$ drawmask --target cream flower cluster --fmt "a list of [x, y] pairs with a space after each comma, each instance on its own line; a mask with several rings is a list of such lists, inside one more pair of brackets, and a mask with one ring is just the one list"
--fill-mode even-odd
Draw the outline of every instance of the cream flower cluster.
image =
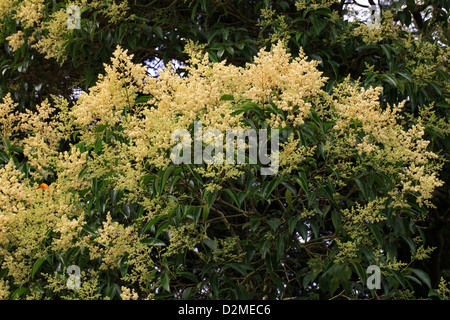
[[[348, 147], [358, 150], [359, 155], [366, 154], [365, 160], [383, 172], [390, 174], [395, 172], [402, 178], [401, 187], [404, 193], [411, 191], [419, 193], [417, 201], [429, 205], [428, 199], [432, 198], [432, 191], [444, 183], [435, 175], [440, 166], [430, 165], [439, 157], [434, 153], [427, 150], [429, 143], [424, 137], [424, 127], [418, 124], [405, 131], [398, 122], [403, 118], [398, 114], [404, 105], [404, 101], [397, 106], [389, 106], [383, 110], [378, 101], [381, 88], [374, 88], [364, 89], [344, 81], [336, 90], [335, 95], [337, 100], [334, 106], [337, 113], [337, 119], [334, 129], [346, 136], [347, 141], [351, 141]], [[386, 163], [390, 166], [380, 166], [381, 163]]]
[[19, 129], [15, 126], [19, 120], [19, 114], [14, 110], [17, 108], [18, 104], [13, 101], [9, 92], [3, 99], [3, 103], [0, 103], [0, 131], [2, 135], [3, 139], [10, 139], [12, 134]]
[[9, 42], [9, 44], [12, 48], [13, 51], [15, 51], [19, 49], [25, 42], [23, 31], [20, 30], [15, 33], [5, 38]]
[[[156, 79], [150, 76], [143, 65], [135, 65], [127, 51], [118, 48], [96, 85], [83, 93], [71, 109], [61, 98], [55, 98], [55, 107], [47, 100], [37, 106], [36, 112], [13, 113], [16, 105], [8, 95], [0, 105], [0, 129], [3, 137], [22, 147], [32, 169], [27, 178], [12, 160], [0, 169], [0, 255], [3, 259], [1, 267], [15, 283], [0, 283], [0, 297], [11, 286], [26, 284], [35, 261], [47, 253], [61, 254], [82, 246], [91, 261], [100, 261], [98, 273], [117, 268], [126, 255], [130, 271], [124, 279], [123, 298], [138, 298], [131, 287], [140, 289], [150, 296], [158, 264], [150, 258], [153, 252], [167, 258], [183, 249], [194, 251], [197, 244], [209, 239], [205, 233], [191, 224], [168, 228], [172, 237], [163, 254], [157, 246], [146, 243], [146, 236], [139, 232], [144, 224], [155, 218], [166, 218], [178, 209], [187, 196], [182, 188], [159, 184], [164, 171], [172, 164], [169, 153], [174, 144], [171, 137], [175, 129], [191, 129], [194, 121], [201, 121], [205, 129], [246, 129], [244, 115], [235, 113], [237, 107], [250, 100], [264, 111], [270, 126], [277, 128], [287, 127], [299, 131], [309, 128], [312, 109], [331, 124], [316, 145], [307, 146], [297, 137], [292, 136], [280, 145], [279, 161], [283, 175], [295, 171], [307, 158], [312, 162], [318, 151], [325, 155], [324, 159], [339, 175], [321, 176], [323, 168], [318, 168], [314, 181], [329, 181], [342, 188], [361, 170], [372, 168], [390, 177], [395, 185], [391, 191], [367, 203], [359, 204], [343, 212], [344, 224], [352, 241], [335, 240], [342, 250], [338, 258], [353, 257], [358, 247], [369, 242], [367, 222], [377, 223], [386, 218], [382, 214], [388, 200], [395, 208], [406, 207], [405, 196], [414, 197], [419, 205], [427, 204], [433, 190], [442, 183], [438, 178], [437, 155], [429, 151], [421, 121], [405, 130], [399, 123], [403, 103], [382, 109], [379, 102], [380, 88], [364, 89], [348, 80], [337, 86], [331, 96], [321, 89], [326, 80], [317, 69], [317, 62], [311, 61], [301, 52], [298, 58], [293, 59], [280, 42], [268, 51], [262, 49], [251, 64], [241, 67], [212, 62], [192, 45], [188, 46], [191, 57], [184, 77], [179, 77], [169, 65]], [[95, 180], [103, 180], [106, 190], [123, 193], [122, 203], [136, 203], [144, 208], [136, 222], [126, 217], [128, 225], [115, 221], [114, 214], [97, 212], [99, 223], [98, 230], [86, 233], [87, 213], [91, 206], [85, 198]], [[203, 186], [210, 194], [220, 190], [223, 184], [242, 175], [245, 165], [216, 164], [193, 169], [213, 183]], [[47, 190], [36, 188], [42, 177], [50, 177], [54, 181]], [[86, 292], [87, 296], [94, 296], [96, 275], [92, 275]], [[61, 281], [51, 274], [47, 288], [54, 290]], [[219, 238], [218, 243], [228, 255], [235, 254]], [[60, 152], [61, 141], [69, 142], [69, 151]], [[278, 109], [269, 119], [268, 111]]]
[[[66, 60], [65, 43], [72, 30], [67, 27], [67, 22], [70, 16], [65, 7], [62, 7], [57, 10], [47, 14], [44, 0], [26, 0], [22, 1], [8, 0], [0, 0], [0, 19], [9, 16], [19, 22], [22, 29], [6, 38], [14, 51], [21, 47], [24, 43], [28, 44], [39, 52], [45, 55], [47, 59], [55, 58], [62, 63]], [[73, 5], [78, 6], [80, 9], [88, 7], [103, 15], [108, 19], [109, 23], [116, 23], [127, 20], [131, 18], [128, 13], [129, 9], [128, 1], [123, 1], [77, 0], [72, 0], [66, 6]]]

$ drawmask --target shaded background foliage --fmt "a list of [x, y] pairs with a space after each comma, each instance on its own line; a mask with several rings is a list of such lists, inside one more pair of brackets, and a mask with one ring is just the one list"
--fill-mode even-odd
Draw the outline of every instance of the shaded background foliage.
[[[350, 4], [365, 8], [356, 1], [338, 1], [328, 7], [296, 9], [294, 1], [208, 1], [204, 0], [182, 1], [137, 1], [128, 2], [131, 20], [110, 23], [106, 17], [89, 7], [82, 9], [81, 29], [75, 29], [66, 40], [64, 62], [47, 58], [26, 44], [14, 53], [5, 38], [21, 27], [12, 19], [4, 19], [0, 35], [0, 73], [0, 97], [11, 91], [21, 109], [31, 109], [51, 95], [58, 95], [74, 101], [74, 89], [87, 90], [104, 70], [103, 63], [108, 63], [117, 44], [133, 52], [135, 62], [142, 63], [161, 59], [164, 64], [171, 60], [185, 61], [184, 45], [187, 39], [203, 44], [212, 61], [223, 61], [240, 66], [250, 62], [261, 46], [270, 46], [273, 34], [284, 37], [294, 57], [301, 47], [307, 56], [320, 62], [319, 68], [329, 80], [325, 91], [332, 92], [334, 85], [346, 78], [359, 79], [364, 86], [383, 86], [382, 106], [396, 104], [406, 99], [406, 110], [416, 119], [422, 107], [432, 105], [438, 116], [448, 120], [449, 96], [448, 58], [443, 65], [435, 49], [420, 62], [434, 67], [431, 78], [416, 77], [412, 66], [405, 61], [417, 60], [412, 51], [403, 44], [409, 34], [420, 38], [420, 46], [433, 45], [448, 46], [450, 35], [448, 28], [449, 2], [444, 0], [404, 1], [380, 1], [382, 15], [393, 12], [393, 20], [412, 29], [370, 44], [362, 36], [351, 32], [360, 27], [361, 21], [350, 22], [346, 16]], [[171, 284], [182, 292], [183, 298], [195, 297], [193, 285], [204, 282], [211, 290], [202, 296], [216, 298], [261, 298], [263, 292], [271, 298], [290, 296], [331, 297], [340, 288], [350, 290], [367, 266], [335, 265], [325, 256], [332, 248], [322, 241], [339, 228], [339, 222], [332, 212], [340, 206], [330, 196], [332, 185], [316, 185], [318, 203], [303, 198], [322, 213], [302, 224], [296, 225], [294, 210], [288, 210], [275, 200], [281, 197], [293, 206], [303, 184], [312, 180], [311, 171], [306, 170], [302, 180], [294, 181], [288, 176], [268, 181], [258, 180], [250, 173], [219, 194], [198, 194], [186, 203], [185, 212], [176, 212], [174, 216], [187, 214], [200, 221], [203, 213], [199, 206], [205, 202], [227, 208], [230, 215], [236, 214], [232, 225], [246, 225], [239, 237], [250, 241], [241, 244], [247, 260], [243, 264], [231, 263], [220, 267], [222, 271], [219, 280], [219, 265], [204, 266], [200, 275], [186, 272], [183, 279]], [[426, 220], [415, 226], [408, 217], [391, 217], [383, 227], [374, 231], [378, 240], [399, 257], [411, 255], [411, 242], [407, 240], [421, 232], [428, 245], [437, 247], [429, 260], [415, 263], [414, 268], [429, 274], [429, 286], [435, 288], [442, 276], [450, 278], [450, 230], [448, 168], [446, 164], [440, 178], [447, 183], [435, 191], [435, 209], [430, 210]], [[139, 216], [139, 207], [132, 204], [116, 205], [121, 196], [101, 181], [93, 181], [90, 210], [128, 216]], [[428, 296], [427, 277], [418, 271], [419, 284], [393, 271], [385, 287], [410, 286], [420, 298]], [[369, 175], [359, 189], [347, 190], [348, 201], [369, 198], [387, 183]], [[433, 150], [448, 160], [450, 139], [430, 127], [426, 131]], [[6, 141], [0, 152], [3, 164], [13, 155], [25, 173], [30, 169], [22, 157], [20, 148], [8, 145]], [[310, 122], [309, 143], [314, 145], [326, 125], [320, 120]], [[307, 255], [296, 240], [299, 235], [315, 234]], [[114, 297], [114, 284], [125, 270], [117, 270], [105, 286], [105, 292]], [[48, 15], [67, 4], [62, 1], [44, 1]], [[155, 221], [145, 227], [163, 238], [164, 222]], [[310, 259], [324, 259], [322, 271], [311, 272], [307, 266]], [[248, 219], [241, 215], [242, 206], [254, 207], [261, 215]], [[174, 265], [193, 263], [188, 256], [177, 256]], [[198, 177], [194, 181], [194, 190], [202, 190], [203, 181]], [[269, 231], [273, 233], [273, 240], [256, 241]], [[211, 254], [215, 244], [206, 242], [203, 249]], [[163, 287], [168, 287], [168, 274], [161, 274]], [[260, 11], [268, 7], [274, 10], [269, 18]], [[259, 276], [261, 268], [265, 271], [270, 279]], [[159, 179], [164, 179], [165, 172], [158, 172]], [[236, 278], [241, 279], [241, 285], [234, 286]], [[171, 296], [173, 292], [161, 294], [161, 298]], [[222, 232], [218, 223], [213, 232]], [[262, 189], [252, 187], [256, 182]], [[155, 189], [154, 181], [148, 184]], [[368, 71], [366, 64], [374, 67]]]

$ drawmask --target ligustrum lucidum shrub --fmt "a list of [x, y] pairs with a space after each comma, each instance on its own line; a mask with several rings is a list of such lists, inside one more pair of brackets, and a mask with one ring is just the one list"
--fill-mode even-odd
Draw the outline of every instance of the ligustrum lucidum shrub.
[[[280, 42], [268, 51], [261, 50], [252, 63], [242, 67], [213, 62], [193, 44], [187, 46], [190, 57], [185, 76], [179, 76], [169, 66], [156, 79], [147, 74], [145, 66], [133, 64], [131, 55], [118, 47], [105, 73], [88, 92], [83, 92], [73, 106], [56, 96], [38, 106], [36, 112], [14, 113], [15, 102], [7, 95], [0, 105], [0, 126], [4, 145], [1, 150], [0, 185], [0, 297], [6, 299], [121, 299], [157, 299], [168, 298], [223, 299], [330, 298], [415, 297], [429, 287], [429, 277], [419, 268], [433, 249], [427, 246], [423, 234], [432, 191], [443, 183], [437, 177], [443, 161], [428, 149], [420, 119], [406, 130], [401, 124], [403, 103], [381, 109], [379, 101], [380, 88], [365, 88], [347, 79], [329, 93], [323, 90], [327, 80], [317, 69], [317, 62], [309, 60], [302, 52], [294, 60]], [[279, 168], [273, 175], [261, 175], [261, 163], [189, 163], [174, 164], [170, 153], [178, 142], [172, 138], [176, 130], [183, 129], [195, 136], [194, 123], [201, 123], [203, 132], [209, 129], [224, 133], [231, 129], [267, 129], [269, 140], [278, 129], [279, 151], [270, 153]], [[381, 289], [368, 290], [366, 268], [374, 265], [381, 269]], [[204, 150], [211, 141], [203, 140]], [[45, 181], [49, 188], [39, 187]]]

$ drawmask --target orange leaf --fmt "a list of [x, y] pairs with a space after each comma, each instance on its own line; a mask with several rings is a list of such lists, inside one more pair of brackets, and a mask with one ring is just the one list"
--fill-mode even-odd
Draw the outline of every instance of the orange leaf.
[[43, 183], [36, 189], [48, 189], [49, 187], [47, 184]]

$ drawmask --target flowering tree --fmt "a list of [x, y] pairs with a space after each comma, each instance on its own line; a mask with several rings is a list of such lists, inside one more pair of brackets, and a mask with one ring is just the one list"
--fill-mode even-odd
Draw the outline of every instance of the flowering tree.
[[[118, 45], [97, 81], [74, 100], [53, 94], [25, 111], [11, 94], [5, 94], [0, 105], [0, 127], [3, 141], [0, 172], [0, 294], [1, 298], [154, 299], [175, 298], [200, 299], [383, 298], [449, 297], [444, 276], [434, 283], [426, 266], [435, 249], [426, 237], [430, 214], [436, 208], [434, 191], [445, 184], [441, 174], [445, 159], [436, 149], [450, 128], [438, 109], [410, 101], [416, 94], [399, 99], [415, 82], [391, 76], [403, 74], [393, 67], [388, 73], [379, 71], [377, 62], [366, 67], [363, 81], [341, 73], [332, 60], [313, 59], [302, 49], [288, 50], [303, 37], [291, 34], [276, 11], [265, 8], [260, 14], [268, 20], [260, 28], [272, 28], [272, 40], [247, 63], [228, 63], [209, 45], [187, 41], [184, 50], [186, 66], [180, 76], [170, 63], [156, 78], [148, 74], [147, 66], [134, 60], [134, 56]], [[199, 124], [203, 132], [216, 132], [224, 137], [229, 130], [266, 130], [272, 147], [266, 154], [277, 164], [275, 173], [261, 175], [262, 163], [246, 160], [241, 163], [193, 161], [175, 163], [171, 155], [178, 142], [173, 136], [179, 129], [189, 134], [183, 143], [193, 146]], [[61, 58], [65, 49], [77, 43], [76, 38], [57, 46], [57, 42], [76, 31], [53, 29], [53, 21], [66, 22], [68, 12], [56, 9], [49, 23], [30, 14], [32, 5], [45, 12], [42, 0], [20, 3], [25, 8], [14, 15], [23, 20], [24, 31], [7, 36], [11, 50], [36, 50], [46, 55], [44, 59]], [[409, 72], [441, 90], [449, 87], [438, 79], [448, 58], [448, 49], [405, 37], [396, 39], [410, 55], [442, 54], [430, 63], [407, 62]], [[387, 56], [394, 47], [379, 43], [395, 36], [395, 23], [388, 17], [383, 22], [384, 36], [361, 25], [342, 33], [342, 41], [364, 41], [368, 47], [378, 45]], [[309, 8], [297, 1], [297, 10], [312, 21], [311, 35], [320, 36], [322, 21], [311, 17], [326, 15], [325, 26], [345, 24], [331, 13], [335, 1]], [[94, 2], [87, 9], [108, 17], [111, 25], [127, 20], [127, 3], [106, 5]], [[50, 33], [34, 44], [24, 44], [27, 24], [37, 24]], [[211, 151], [215, 139], [202, 137], [199, 149]], [[373, 287], [367, 270], [379, 269], [379, 286]], [[215, 147], [216, 157], [226, 146]], [[390, 88], [379, 86], [392, 80]], [[225, 49], [231, 56], [235, 50]]]

